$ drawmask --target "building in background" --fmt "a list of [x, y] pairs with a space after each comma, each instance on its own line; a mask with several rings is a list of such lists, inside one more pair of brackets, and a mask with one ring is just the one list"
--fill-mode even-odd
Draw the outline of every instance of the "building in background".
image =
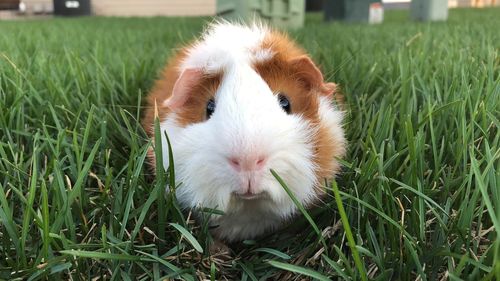
[[[58, 1], [63, 1], [69, 5], [74, 5], [81, 1], [91, 1], [91, 14], [99, 16], [210, 16], [216, 14], [217, 0], [67, 0], [55, 0]], [[53, 0], [0, 0], [0, 10], [9, 11], [11, 14], [13, 10], [19, 11], [24, 14], [52, 14], [54, 11], [54, 5]], [[477, 7], [500, 6], [500, 0], [448, 0], [449, 7]], [[410, 0], [381, 0], [385, 4], [404, 4], [400, 7], [409, 7]], [[322, 0], [306, 0], [308, 8], [312, 10], [317, 10]]]
[[18, 9], [20, 0], [0, 0], [0, 10], [13, 10]]

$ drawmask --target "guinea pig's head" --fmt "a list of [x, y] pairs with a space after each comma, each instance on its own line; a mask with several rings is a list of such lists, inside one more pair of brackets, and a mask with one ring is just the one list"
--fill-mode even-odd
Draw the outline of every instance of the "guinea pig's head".
[[[270, 171], [276, 171], [301, 203], [306, 205], [314, 201], [321, 193], [321, 185], [338, 171], [339, 165], [336, 159], [344, 154], [344, 135], [341, 127], [342, 113], [334, 106], [335, 85], [324, 81], [322, 74], [307, 54], [282, 34], [259, 25], [249, 27], [225, 23], [220, 23], [211, 26], [198, 41], [182, 50], [166, 69], [164, 79], [158, 83], [152, 96], [159, 107], [162, 131], [166, 132], [170, 140], [175, 163], [176, 181], [181, 184], [176, 193], [181, 206], [190, 208], [206, 207], [219, 209], [227, 213], [235, 212], [248, 205], [258, 208], [259, 214], [268, 214], [285, 218], [294, 213], [296, 209], [292, 200]], [[163, 135], [163, 165], [168, 168], [167, 143]]]

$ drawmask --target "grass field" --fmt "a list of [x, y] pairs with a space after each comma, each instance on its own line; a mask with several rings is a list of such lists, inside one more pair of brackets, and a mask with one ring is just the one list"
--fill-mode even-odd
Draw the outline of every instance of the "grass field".
[[206, 19], [131, 19], [85, 18], [0, 23], [0, 279], [146, 280], [163, 278], [264, 280], [268, 279], [299, 280], [303, 278], [369, 280], [500, 280], [500, 133], [500, 31], [500, 9], [451, 10], [448, 23], [411, 23], [404, 12], [389, 12], [385, 23], [379, 26], [323, 24], [318, 16], [309, 16], [306, 28], [291, 33], [319, 63], [329, 79], [340, 84], [346, 97], [347, 109], [346, 129], [349, 147], [342, 174], [336, 179], [346, 216], [343, 224], [333, 189], [325, 204], [309, 210], [315, 226], [303, 217], [297, 217], [286, 229], [258, 240], [234, 244], [232, 256], [208, 255], [208, 232], [179, 211], [172, 195], [162, 197], [165, 178], [153, 180], [145, 162], [145, 154], [150, 145], [139, 123], [144, 99], [160, 69], [175, 47], [199, 34]]

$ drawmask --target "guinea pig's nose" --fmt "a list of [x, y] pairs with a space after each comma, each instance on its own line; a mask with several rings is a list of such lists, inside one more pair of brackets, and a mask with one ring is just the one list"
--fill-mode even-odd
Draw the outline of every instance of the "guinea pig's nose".
[[231, 166], [237, 171], [257, 171], [262, 169], [266, 163], [268, 159], [264, 156], [248, 156], [246, 157], [232, 157], [228, 158], [228, 160]]

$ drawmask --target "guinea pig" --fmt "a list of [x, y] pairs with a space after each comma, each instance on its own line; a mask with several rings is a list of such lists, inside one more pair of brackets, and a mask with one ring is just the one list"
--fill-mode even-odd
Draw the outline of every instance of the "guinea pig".
[[323, 184], [336, 175], [340, 167], [338, 160], [345, 153], [345, 139], [342, 124], [343, 114], [334, 101], [338, 96], [335, 83], [325, 82], [322, 73], [305, 51], [299, 47], [283, 33], [272, 29], [262, 24], [243, 25], [226, 22], [220, 22], [209, 25], [198, 40], [180, 49], [168, 63], [149, 95], [143, 125], [150, 138], [154, 140], [154, 118], [159, 117], [162, 139], [163, 159], [155, 159], [153, 152], [148, 157], [154, 168], [156, 161], [163, 161], [164, 168], [169, 166], [168, 149], [165, 131], [170, 141], [174, 160], [176, 182], [181, 184], [176, 190], [176, 196], [182, 208], [196, 210], [211, 208], [223, 211], [224, 215], [212, 215], [209, 222], [216, 226], [212, 233], [216, 238], [229, 242], [255, 238], [278, 228], [298, 212], [296, 205], [270, 171], [274, 170], [285, 182], [298, 201], [306, 207], [318, 200], [324, 192]]

